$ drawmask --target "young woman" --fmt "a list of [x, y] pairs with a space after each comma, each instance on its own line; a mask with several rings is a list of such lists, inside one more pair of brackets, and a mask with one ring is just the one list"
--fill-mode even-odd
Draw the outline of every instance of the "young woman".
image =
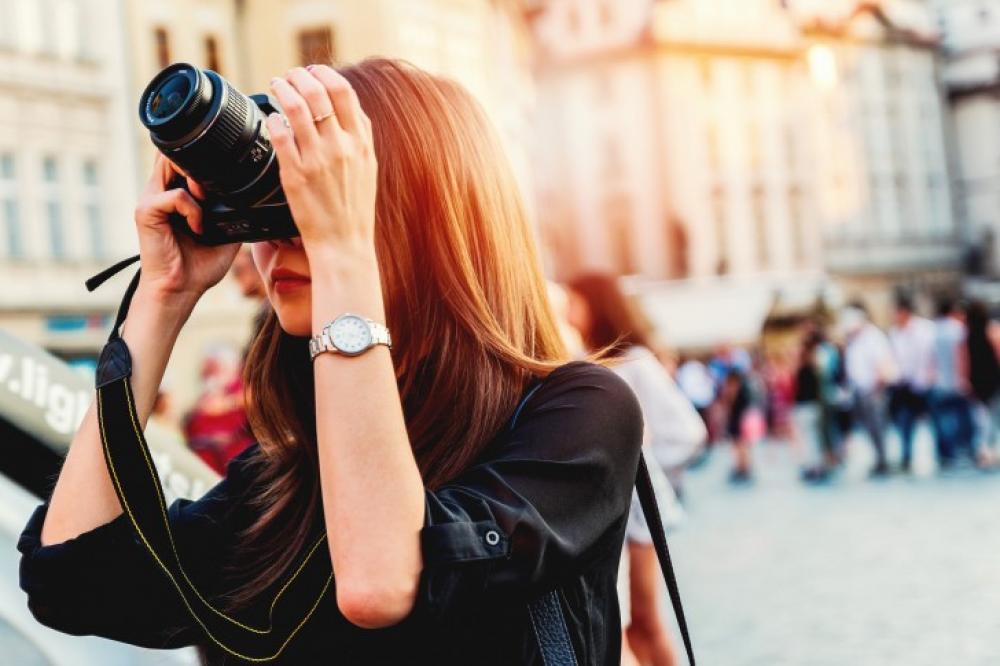
[[[481, 109], [461, 87], [399, 62], [377, 59], [336, 70], [326, 66], [298, 67], [270, 82], [287, 118], [268, 117], [284, 187], [300, 236], [286, 241], [257, 242], [252, 249], [273, 309], [255, 339], [247, 361], [249, 413], [257, 441], [228, 465], [226, 478], [197, 501], [177, 500], [169, 507], [170, 524], [185, 572], [201, 594], [242, 623], [266, 628], [272, 599], [313, 534], [325, 533], [335, 584], [305, 625], [267, 664], [542, 664], [541, 654], [526, 604], [541, 595], [556, 596], [578, 664], [618, 664], [621, 647], [615, 584], [642, 438], [642, 416], [636, 396], [601, 358], [569, 361], [554, 324], [529, 226], [506, 158]], [[52, 628], [159, 648], [204, 644], [213, 663], [245, 663], [195, 623], [176, 592], [136, 539], [109, 480], [93, 407], [79, 428], [50, 500], [37, 508], [20, 538], [21, 583], [36, 619]], [[135, 211], [143, 276], [122, 332], [133, 358], [132, 386], [143, 425], [178, 332], [201, 295], [224, 275], [238, 248], [197, 246], [170, 231], [166, 215], [179, 210], [196, 232], [201, 229], [199, 203], [181, 189], [165, 190], [175, 168], [161, 157]], [[391, 348], [380, 343], [355, 356], [323, 352], [310, 361], [309, 338], [345, 311], [370, 318], [391, 330]]]
[[[694, 458], [707, 439], [707, 429], [691, 402], [683, 394], [652, 349], [648, 326], [623, 293], [614, 277], [603, 273], [580, 275], [568, 284], [569, 301], [568, 320], [579, 331], [586, 347], [592, 350], [608, 350], [618, 362], [613, 369], [632, 387], [639, 400], [644, 418], [644, 438], [651, 477], [659, 499], [665, 525], [677, 525], [683, 513], [667, 475], [678, 485], [686, 464]], [[661, 619], [659, 605], [662, 588], [655, 549], [636, 494], [633, 499], [627, 534], [628, 549], [623, 558], [619, 582], [619, 593], [628, 650], [623, 653], [623, 664], [634, 663], [646, 666], [672, 666], [677, 663], [676, 651]]]

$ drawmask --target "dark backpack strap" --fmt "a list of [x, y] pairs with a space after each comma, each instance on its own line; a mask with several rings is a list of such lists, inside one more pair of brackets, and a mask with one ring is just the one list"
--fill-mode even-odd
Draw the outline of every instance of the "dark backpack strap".
[[668, 548], [664, 528], [644, 455], [640, 454], [636, 483], [638, 495], [655, 548], [684, 644], [690, 666], [695, 666], [695, 659], [675, 574]]
[[578, 663], [573, 649], [565, 619], [556, 590], [551, 590], [528, 604], [528, 611], [544, 666], [577, 666]]

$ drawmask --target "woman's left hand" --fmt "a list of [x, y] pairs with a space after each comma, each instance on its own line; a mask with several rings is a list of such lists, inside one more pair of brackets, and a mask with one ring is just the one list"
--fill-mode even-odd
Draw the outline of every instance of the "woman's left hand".
[[270, 114], [266, 121], [280, 168], [280, 180], [306, 252], [326, 251], [373, 254], [374, 250], [374, 230], [377, 169], [370, 120], [361, 108], [355, 91], [342, 75], [325, 64], [291, 68], [284, 77], [273, 77], [270, 87], [280, 104], [288, 123], [277, 113]]

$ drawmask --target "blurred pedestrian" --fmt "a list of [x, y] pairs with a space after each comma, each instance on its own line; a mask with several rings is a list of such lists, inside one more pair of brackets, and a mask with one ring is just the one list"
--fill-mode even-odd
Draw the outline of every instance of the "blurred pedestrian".
[[236, 352], [226, 345], [216, 345], [209, 348], [202, 361], [201, 376], [203, 390], [183, 420], [183, 431], [189, 448], [220, 474], [225, 474], [227, 463], [254, 442], [250, 428], [245, 406], [240, 362]]
[[702, 453], [691, 463], [694, 465], [704, 461], [715, 439], [711, 430], [710, 409], [716, 398], [716, 388], [714, 380], [706, 365], [700, 359], [693, 357], [682, 358], [675, 377], [678, 386], [695, 408], [707, 429], [707, 441]]
[[[570, 305], [569, 321], [579, 331], [587, 348], [593, 351], [610, 347], [621, 362], [613, 368], [632, 388], [639, 400], [644, 420], [644, 452], [654, 462], [650, 468], [667, 525], [676, 525], [682, 515], [671, 485], [664, 475], [667, 470], [679, 479], [682, 468], [703, 446], [707, 433], [702, 420], [651, 349], [650, 332], [622, 291], [614, 277], [606, 274], [585, 274], [569, 282]], [[668, 666], [676, 663], [675, 648], [660, 618], [659, 607], [658, 560], [637, 497], [634, 493], [628, 531], [627, 593], [630, 618], [626, 632], [628, 643], [640, 663]]]
[[794, 428], [792, 412], [795, 404], [795, 376], [798, 366], [798, 354], [789, 354], [787, 350], [781, 349], [767, 354], [757, 375], [762, 382], [765, 393], [765, 407], [767, 432], [773, 437], [787, 439]]
[[934, 346], [934, 378], [929, 405], [937, 443], [938, 465], [946, 470], [955, 463], [959, 454], [964, 453], [975, 462], [972, 406], [968, 397], [969, 387], [967, 379], [969, 372], [965, 365], [967, 359], [966, 348], [966, 329], [961, 312], [952, 298], [940, 297], [937, 304], [937, 316], [934, 322], [935, 329]]
[[997, 440], [1000, 433], [1000, 322], [991, 319], [985, 304], [979, 300], [969, 304], [966, 309], [966, 322], [967, 330], [965, 358], [976, 426], [976, 447], [981, 464], [986, 465], [995, 462]]
[[801, 448], [803, 457], [802, 474], [803, 479], [808, 481], [819, 480], [828, 474], [823, 460], [825, 451], [823, 431], [825, 425], [823, 413], [820, 360], [817, 352], [823, 336], [817, 331], [813, 330], [806, 333], [799, 354], [798, 366], [794, 376], [794, 406], [792, 410], [792, 419], [793, 423], [792, 436]]
[[901, 470], [908, 473], [911, 469], [914, 432], [919, 420], [928, 413], [928, 401], [935, 370], [935, 325], [930, 320], [915, 314], [912, 298], [906, 293], [900, 292], [896, 294], [894, 322], [889, 334], [896, 364], [899, 370], [897, 380], [889, 388], [889, 414], [898, 433], [901, 445]]
[[853, 409], [856, 421], [864, 429], [872, 444], [877, 459], [870, 475], [877, 477], [884, 476], [889, 473], [885, 449], [885, 388], [895, 382], [897, 372], [888, 338], [870, 319], [867, 309], [862, 303], [856, 301], [841, 312], [841, 325], [846, 338], [845, 361], [847, 378], [853, 395]]
[[718, 346], [708, 366], [717, 383], [716, 398], [710, 411], [711, 431], [713, 435], [730, 442], [733, 448], [734, 462], [729, 478], [732, 483], [745, 483], [752, 480], [751, 449], [760, 429], [763, 417], [755, 403], [758, 393], [753, 390], [754, 376], [754, 365], [752, 356], [744, 349], [726, 343]]

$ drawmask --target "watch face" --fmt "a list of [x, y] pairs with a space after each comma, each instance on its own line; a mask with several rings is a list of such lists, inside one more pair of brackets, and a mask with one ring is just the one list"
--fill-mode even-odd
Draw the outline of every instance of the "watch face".
[[338, 318], [330, 328], [330, 337], [335, 347], [342, 352], [349, 354], [356, 354], [368, 348], [371, 343], [371, 334], [368, 324], [360, 317], [353, 315], [346, 315]]

